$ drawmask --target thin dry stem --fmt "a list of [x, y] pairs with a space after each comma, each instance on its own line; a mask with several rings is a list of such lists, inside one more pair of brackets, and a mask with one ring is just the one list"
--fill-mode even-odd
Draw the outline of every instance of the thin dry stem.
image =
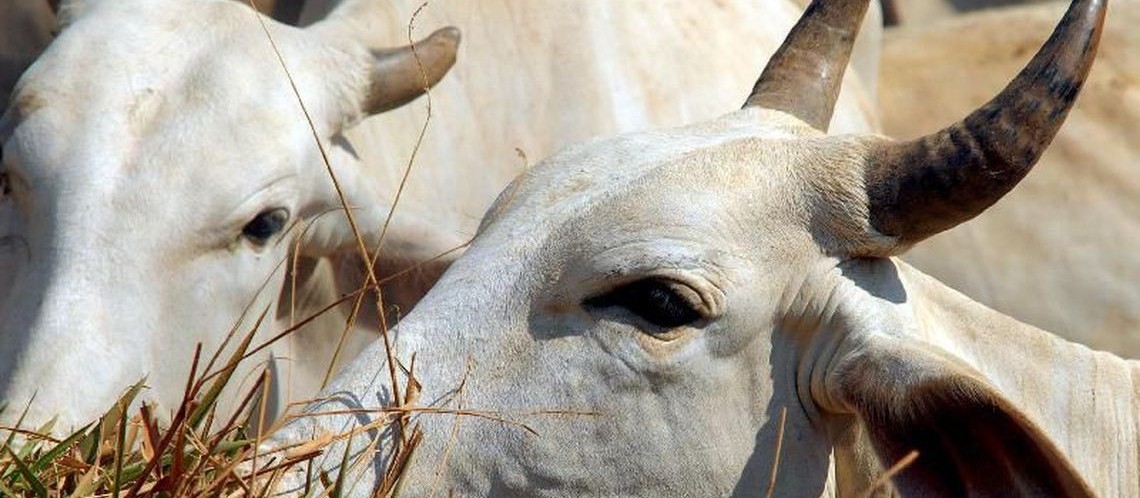
[[772, 469], [771, 468], [769, 483], [765, 498], [771, 498], [774, 493], [781, 455], [783, 440], [785, 432], [785, 427], [787, 411], [787, 407], [781, 407], [779, 422]]
[[893, 465], [873, 482], [869, 487], [858, 495], [861, 498], [870, 498], [875, 491], [881, 487], [889, 483], [892, 478], [913, 463], [919, 456], [918, 450], [913, 450]]
[[[458, 439], [458, 432], [462, 417], [455, 417], [453, 421], [448, 440], [444, 448], [443, 454], [435, 473], [435, 477], [428, 493], [429, 498], [434, 497], [438, 488], [441, 483], [442, 477], [450, 458], [450, 455], [454, 445]], [[473, 359], [469, 356], [466, 363], [464, 373], [456, 390], [456, 408], [462, 410], [466, 397], [466, 384], [474, 363]]]

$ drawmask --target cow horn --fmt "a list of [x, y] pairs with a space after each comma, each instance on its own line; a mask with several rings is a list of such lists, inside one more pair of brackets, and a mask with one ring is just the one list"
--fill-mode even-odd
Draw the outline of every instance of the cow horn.
[[813, 0], [764, 69], [744, 107], [756, 106], [790, 113], [818, 130], [826, 131], [831, 118], [842, 80], [852, 50], [852, 46], [870, 0]]
[[436, 31], [426, 38], [410, 46], [373, 52], [376, 58], [371, 77], [371, 86], [364, 100], [363, 111], [369, 114], [376, 114], [396, 108], [413, 100], [440, 81], [456, 61], [456, 54], [460, 40], [460, 33], [457, 28], [447, 27]]
[[882, 234], [898, 237], [904, 243], [913, 243], [950, 228], [979, 214], [1012, 189], [1031, 169], [1055, 135], [1071, 107], [1091, 67], [1103, 28], [1107, 0], [1075, 0], [1048, 40], [1018, 76], [996, 97], [961, 121], [932, 135], [905, 142], [878, 142], [869, 152], [866, 180], [871, 225]]

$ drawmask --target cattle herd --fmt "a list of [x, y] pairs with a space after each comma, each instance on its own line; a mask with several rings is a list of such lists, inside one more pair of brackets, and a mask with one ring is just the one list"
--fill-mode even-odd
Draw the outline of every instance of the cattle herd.
[[264, 5], [232, 0], [13, 0], [0, 19], [0, 400], [25, 411], [0, 410], [0, 436], [16, 422], [65, 434], [97, 417], [128, 387], [146, 378], [145, 402], [167, 413], [181, 401], [197, 347], [226, 359], [253, 344], [218, 407], [233, 410], [256, 373], [268, 370], [274, 379], [260, 403], [281, 421], [263, 433], [265, 453], [326, 440], [323, 454], [275, 482], [276, 494], [295, 495], [339, 474], [353, 484], [335, 495], [368, 496], [392, 491], [391, 468], [400, 468], [399, 493], [406, 496], [857, 496], [866, 491], [904, 496], [1140, 496], [1140, 364], [1123, 358], [1140, 354], [1140, 261], [1130, 246], [1140, 235], [1140, 178], [1128, 169], [1140, 152], [1140, 31], [1140, 1], [1086, 0], [1002, 9], [934, 23], [920, 17], [959, 2], [840, 0], [488, 0], [423, 4], [417, 0], [281, 0]]

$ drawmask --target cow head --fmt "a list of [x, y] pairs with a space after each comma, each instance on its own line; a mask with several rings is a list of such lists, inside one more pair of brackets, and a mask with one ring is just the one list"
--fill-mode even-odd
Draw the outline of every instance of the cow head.
[[[314, 137], [323, 143], [366, 245], [373, 248], [391, 201], [375, 192], [362, 166], [338, 135], [362, 119], [410, 101], [441, 78], [454, 62], [459, 32], [446, 28], [411, 47], [388, 49], [369, 44], [366, 2], [346, 2], [326, 19], [303, 30], [265, 20], [283, 59], [280, 63], [252, 8], [230, 1], [111, 1], [64, 4], [62, 33], [19, 82], [0, 125], [3, 159], [0, 177], [0, 399], [9, 402], [8, 421], [31, 399], [29, 423], [59, 415], [58, 431], [100, 415], [126, 387], [147, 375], [148, 395], [169, 407], [180, 400], [196, 342], [208, 354], [220, 345], [229, 330], [248, 331], [266, 314], [261, 330], [270, 330], [290, 251], [318, 258], [358, 247]], [[415, 259], [437, 241], [422, 223], [397, 217], [388, 228], [390, 255]], [[308, 108], [303, 114], [292, 84]]]
[[[975, 216], [1013, 187], [1035, 161], [1060, 125], [1090, 67], [1103, 20], [1104, 2], [1078, 0], [1040, 53], [1003, 93], [961, 122], [928, 137], [902, 144], [880, 136], [827, 136], [825, 132], [850, 44], [867, 2], [818, 0], [812, 4], [764, 71], [744, 109], [713, 121], [677, 129], [628, 135], [567, 148], [517, 179], [490, 209], [471, 247], [396, 329], [392, 355], [379, 343], [364, 353], [331, 385], [326, 397], [275, 437], [280, 445], [372, 424], [326, 454], [326, 471], [354, 453], [373, 463], [350, 467], [362, 480], [353, 487], [361, 493], [392, 478], [379, 472], [416, 427], [425, 435], [400, 486], [404, 494], [619, 496], [755, 496], [766, 490], [783, 437], [775, 496], [815, 496], [836, 492], [851, 496], [913, 448], [921, 455], [895, 482], [906, 495], [1083, 495], [1088, 489], [1042, 433], [969, 366], [917, 340], [922, 332], [913, 274], [889, 257], [939, 231]], [[398, 432], [377, 416], [376, 407], [391, 402], [428, 405]]]

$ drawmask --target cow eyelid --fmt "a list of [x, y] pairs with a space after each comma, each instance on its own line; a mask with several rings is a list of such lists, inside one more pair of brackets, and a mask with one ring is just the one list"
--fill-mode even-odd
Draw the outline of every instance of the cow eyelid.
[[[675, 290], [675, 286], [684, 285], [673, 281], [659, 278], [647, 278], [622, 285], [608, 292], [583, 300], [583, 306], [595, 308], [621, 307], [651, 324], [668, 330], [692, 324], [706, 317], [687, 299]], [[658, 335], [654, 330], [649, 332]]]

